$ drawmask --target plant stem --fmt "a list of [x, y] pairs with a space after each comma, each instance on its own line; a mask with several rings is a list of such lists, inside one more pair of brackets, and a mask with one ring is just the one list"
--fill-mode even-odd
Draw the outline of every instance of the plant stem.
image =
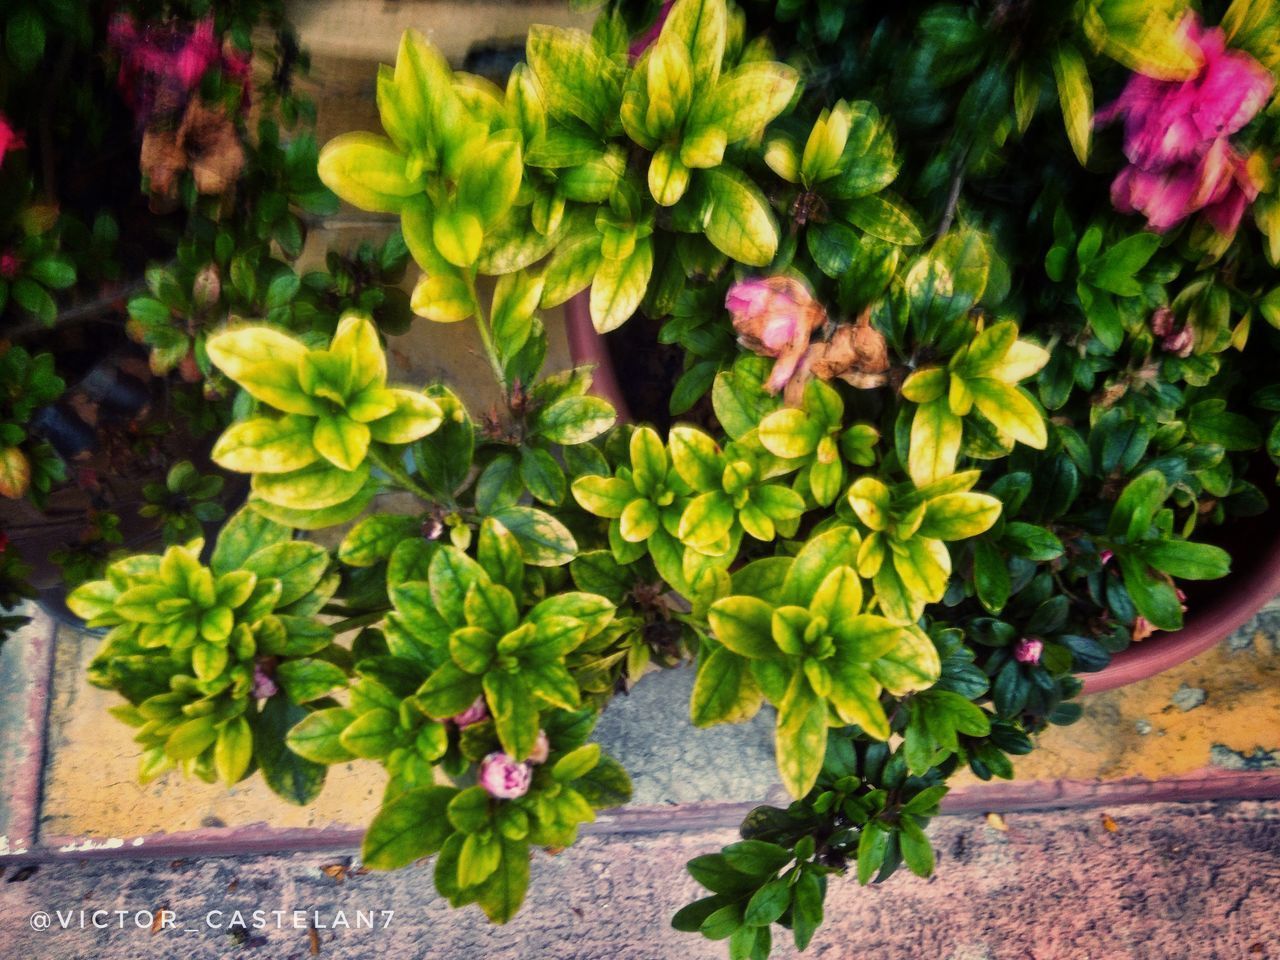
[[343, 619], [329, 625], [336, 636], [364, 626], [381, 621], [387, 613], [387, 609], [379, 609]]
[[481, 306], [473, 273], [468, 272], [464, 278], [475, 309], [475, 324], [483, 346], [496, 380], [505, 395], [508, 387], [505, 372], [497, 352], [486, 316]]
[[404, 467], [397, 459], [375, 446], [371, 446], [369, 454], [370, 458], [376, 465], [390, 476], [403, 490], [414, 494], [428, 503], [434, 503], [436, 499], [432, 493], [415, 481]]

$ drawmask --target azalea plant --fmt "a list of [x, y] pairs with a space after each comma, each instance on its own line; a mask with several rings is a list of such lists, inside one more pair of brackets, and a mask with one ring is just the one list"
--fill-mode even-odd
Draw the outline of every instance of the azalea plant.
[[[221, 328], [205, 342], [209, 363], [243, 390], [213, 459], [252, 478], [252, 499], [227, 525], [206, 568], [195, 543], [119, 562], [71, 596], [73, 609], [109, 632], [91, 678], [126, 697], [118, 715], [139, 728], [147, 777], [172, 767], [232, 782], [260, 767], [272, 787], [300, 803], [316, 796], [325, 765], [365, 757], [384, 767], [388, 786], [363, 844], [366, 864], [389, 869], [434, 854], [437, 890], [504, 922], [524, 900], [531, 847], [565, 847], [594, 810], [626, 799], [626, 773], [587, 739], [598, 711], [653, 666], [697, 662], [689, 715], [696, 726], [738, 722], [774, 707], [778, 773], [792, 803], [752, 811], [737, 842], [688, 864], [708, 895], [678, 912], [675, 927], [727, 942], [732, 958], [766, 957], [778, 924], [804, 949], [821, 923], [828, 884], [848, 872], [864, 884], [935, 866], [926, 831], [957, 771], [1005, 779], [1045, 726], [1075, 721], [1082, 674], [1156, 631], [1177, 630], [1195, 596], [1180, 585], [1225, 576], [1231, 556], [1213, 541], [1225, 523], [1267, 511], [1272, 462], [1280, 462], [1275, 351], [1280, 314], [1276, 96], [1280, 16], [1266, 0], [1203, 4], [1091, 0], [1073, 5], [944, 2], [888, 12], [874, 5], [681, 0], [608, 6], [590, 31], [538, 26], [504, 88], [457, 71], [414, 30], [376, 81], [383, 133], [343, 133], [318, 153], [320, 180], [358, 208], [396, 215], [419, 276], [409, 305], [426, 320], [475, 324], [501, 400], [476, 418], [445, 385], [390, 386], [379, 331], [367, 312], [347, 312], [331, 339], [290, 334], [273, 315]], [[543, 372], [548, 337], [539, 313], [582, 294], [598, 333], [639, 324], [684, 357], [667, 406], [621, 424], [585, 369]], [[346, 524], [333, 556], [295, 533]], [[386, 512], [378, 494], [395, 490], [415, 498], [411, 511]]]

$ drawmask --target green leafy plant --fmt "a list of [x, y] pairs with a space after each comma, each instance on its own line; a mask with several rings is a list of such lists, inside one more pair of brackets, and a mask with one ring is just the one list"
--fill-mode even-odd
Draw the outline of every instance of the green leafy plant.
[[[778, 769], [791, 803], [752, 811], [737, 842], [688, 864], [708, 895], [677, 913], [674, 927], [727, 942], [732, 958], [767, 957], [779, 924], [803, 950], [821, 924], [835, 877], [883, 883], [901, 867], [928, 877], [936, 863], [926, 832], [957, 772], [1009, 779], [1042, 730], [1079, 718], [1080, 676], [1157, 631], [1178, 629], [1197, 600], [1178, 584], [1225, 576], [1231, 557], [1207, 540], [1209, 526], [1267, 511], [1257, 464], [1278, 463], [1275, 278], [1280, 222], [1270, 178], [1280, 127], [1260, 109], [1182, 147], [1202, 174], [1211, 158], [1231, 175], [1189, 195], [1164, 189], [1196, 172], [1167, 157], [1121, 168], [1142, 146], [1107, 126], [1118, 115], [1164, 144], [1171, 120], [1131, 90], [1095, 112], [1095, 91], [1171, 83], [1209, 115], [1222, 108], [1198, 75], [1225, 48], [1260, 106], [1275, 88], [1280, 20], [1264, 3], [1233, 0], [1197, 57], [1186, 52], [1207, 31], [1184, 2], [975, 6], [949, 1], [922, 11], [802, 0], [677, 0], [672, 5], [609, 3], [591, 31], [536, 27], [504, 88], [453, 69], [412, 30], [376, 81], [383, 134], [343, 133], [318, 153], [319, 180], [360, 209], [399, 215], [404, 246], [421, 272], [409, 305], [433, 322], [474, 321], [497, 387], [497, 403], [475, 418], [449, 388], [389, 389], [379, 332], [346, 267], [308, 290], [347, 311], [332, 337], [307, 329], [307, 293], [267, 310], [267, 322], [217, 330], [204, 341], [210, 362], [244, 391], [213, 455], [224, 468], [251, 474], [252, 497], [218, 543], [247, 527], [314, 530], [349, 523], [331, 561], [319, 547], [303, 610], [231, 609], [233, 629], [270, 645], [276, 620], [310, 617], [327, 644], [279, 664], [285, 691], [245, 709], [262, 766], [377, 760], [390, 779], [363, 848], [369, 866], [391, 869], [434, 854], [436, 888], [455, 906], [473, 903], [502, 923], [524, 900], [533, 848], [567, 846], [596, 809], [627, 799], [626, 773], [587, 739], [597, 713], [654, 665], [698, 663], [689, 716], [695, 726], [742, 721], [773, 705]], [[540, 314], [586, 289], [595, 329], [655, 337], [680, 355], [661, 407], [621, 425], [584, 368], [546, 374], [547, 331]], [[185, 636], [224, 616], [165, 573], [178, 561], [133, 557], [78, 601], [123, 637]], [[161, 701], [185, 711], [202, 680], [193, 660]], [[137, 621], [131, 590], [164, 591], [164, 621]], [[132, 651], [94, 669], [130, 700]], [[397, 514], [372, 501], [384, 489], [410, 494]]]

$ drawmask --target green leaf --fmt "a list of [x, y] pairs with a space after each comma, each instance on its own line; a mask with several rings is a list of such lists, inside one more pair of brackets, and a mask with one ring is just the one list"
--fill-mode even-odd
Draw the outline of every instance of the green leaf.
[[803, 673], [798, 670], [792, 675], [785, 697], [779, 705], [776, 733], [777, 764], [785, 787], [794, 798], [801, 798], [812, 788], [822, 767], [827, 739], [827, 702], [815, 694]]
[[593, 324], [597, 332], [606, 333], [618, 327], [633, 315], [645, 296], [653, 266], [652, 242], [646, 239], [637, 242], [631, 255], [621, 260], [605, 258], [595, 273], [591, 288], [590, 309]]
[[487, 700], [494, 720], [495, 729], [504, 751], [517, 760], [522, 760], [529, 756], [536, 743], [538, 730], [538, 708], [529, 688], [524, 679], [518, 675], [492, 671], [483, 676], [483, 684]]
[[502, 523], [519, 543], [526, 563], [535, 566], [559, 566], [567, 563], [576, 556], [578, 549], [577, 543], [567, 527], [552, 515], [536, 508], [516, 505], [503, 508], [492, 514], [493, 518]]
[[1067, 133], [1073, 150], [1081, 165], [1086, 165], [1089, 156], [1093, 119], [1093, 100], [1092, 87], [1083, 58], [1074, 45], [1065, 41], [1060, 43], [1052, 58], [1052, 66]]
[[742, 173], [732, 167], [722, 166], [704, 172], [710, 206], [705, 223], [705, 236], [718, 249], [739, 263], [751, 266], [767, 266], [773, 259], [779, 243], [778, 225], [766, 198], [759, 188]]
[[214, 462], [226, 469], [248, 473], [283, 473], [303, 468], [315, 462], [320, 456], [311, 443], [315, 422], [312, 418], [298, 415], [288, 415], [280, 419], [258, 418], [233, 424], [224, 431], [214, 446], [211, 455]]
[[356, 567], [370, 567], [389, 558], [395, 547], [402, 541], [418, 533], [420, 522], [418, 517], [386, 514], [377, 514], [361, 519], [344, 537], [338, 549], [338, 558], [342, 563]]
[[228, 330], [210, 337], [206, 342], [206, 350], [212, 363], [253, 397], [284, 412], [316, 416], [324, 412], [319, 403], [302, 389], [299, 370], [308, 349], [298, 340], [269, 327], [261, 326], [248, 326]]
[[951, 412], [946, 395], [938, 397], [918, 407], [912, 420], [909, 446], [908, 469], [913, 482], [919, 487], [954, 473], [964, 431], [961, 419]]
[[762, 704], [762, 693], [755, 680], [748, 661], [723, 648], [717, 648], [700, 662], [690, 702], [690, 719], [695, 726], [704, 727], [719, 723], [736, 723], [754, 716]]
[[303, 758], [288, 749], [286, 739], [288, 732], [309, 714], [306, 709], [291, 702], [285, 697], [276, 696], [268, 699], [254, 722], [254, 755], [268, 785], [276, 794], [291, 803], [305, 805], [313, 801], [323, 788], [326, 770], [324, 766]]
[[340, 741], [341, 732], [356, 719], [356, 714], [345, 708], [336, 707], [313, 711], [291, 729], [286, 737], [286, 744], [296, 754], [314, 762], [327, 765], [351, 760], [355, 757]]
[[228, 786], [233, 785], [243, 778], [248, 770], [253, 758], [253, 734], [248, 722], [242, 715], [232, 719], [219, 731], [214, 754], [214, 765], [219, 779]]
[[764, 659], [777, 657], [779, 652], [772, 633], [773, 608], [764, 601], [749, 596], [729, 596], [716, 601], [709, 610], [707, 616], [714, 637], [734, 654], [751, 659]]
[[900, 817], [898, 834], [899, 846], [905, 863], [912, 872], [921, 877], [927, 877], [932, 874], [934, 867], [934, 855], [932, 847], [924, 833], [913, 817], [904, 815]]
[[781, 63], [766, 61], [756, 61], [741, 64], [723, 75], [712, 94], [696, 100], [687, 128], [694, 131], [710, 126], [718, 127], [729, 143], [751, 138], [782, 112], [790, 102], [799, 81], [799, 73], [793, 68]]
[[368, 427], [371, 438], [379, 443], [402, 444], [413, 442], [437, 431], [443, 425], [444, 413], [438, 400], [423, 393], [405, 389], [392, 388], [381, 391], [386, 398], [394, 402], [395, 406], [390, 412], [369, 422]]
[[289, 540], [292, 536], [292, 530], [263, 516], [250, 505], [237, 510], [222, 528], [210, 561], [211, 570], [218, 575], [241, 569], [244, 562], [253, 554], [266, 547]]
[[1122, 536], [1129, 542], [1136, 542], [1146, 538], [1156, 515], [1168, 495], [1168, 485], [1164, 475], [1156, 469], [1146, 471], [1128, 483], [1115, 502], [1108, 523], [1107, 532], [1111, 537]]
[[611, 404], [603, 398], [592, 396], [570, 396], [556, 401], [536, 414], [533, 421], [535, 430], [548, 440], [564, 445], [574, 445], [588, 442], [608, 430], [616, 420], [616, 414]]
[[288, 541], [270, 545], [251, 554], [242, 564], [240, 568], [256, 574], [260, 579], [275, 578], [281, 582], [282, 590], [277, 606], [284, 607], [303, 597], [317, 585], [328, 567], [329, 555], [325, 549], [317, 544], [303, 541]]
[[484, 227], [496, 223], [510, 208], [520, 188], [522, 175], [521, 148], [516, 142], [495, 139], [486, 145], [464, 168], [457, 187], [457, 202], [459, 207], [476, 215]]
[[758, 428], [760, 441], [769, 452], [785, 459], [793, 459], [808, 456], [814, 452], [824, 432], [819, 422], [802, 410], [794, 408], [783, 408], [772, 413], [762, 420]]
[[606, 55], [599, 42], [582, 30], [538, 25], [529, 30], [526, 47], [527, 59], [540, 83], [548, 112], [558, 118], [575, 117], [601, 133], [616, 122], [621, 98], [621, 86], [617, 67]]
[[432, 786], [412, 789], [400, 794], [383, 806], [370, 824], [363, 841], [361, 851], [362, 864], [372, 869], [385, 870], [397, 869], [438, 851], [454, 829], [447, 816], [449, 801], [459, 792], [454, 787]]
[[923, 236], [911, 211], [902, 203], [881, 193], [849, 200], [844, 208], [847, 219], [868, 234], [881, 240], [898, 245], [916, 245], [922, 242]]
[[950, 541], [968, 538], [983, 533], [994, 525], [1002, 510], [1002, 503], [998, 498], [985, 494], [968, 492], [948, 494], [928, 500], [924, 518], [917, 532], [918, 536]]
[[408, 177], [409, 160], [388, 138], [369, 133], [355, 132], [341, 134], [328, 142], [319, 153], [317, 172], [322, 182], [341, 198], [361, 209], [372, 212], [398, 213], [407, 199], [424, 191], [424, 181], [421, 175]]
[[787, 879], [779, 878], [762, 885], [749, 900], [744, 913], [744, 922], [750, 926], [765, 926], [778, 920], [790, 904], [792, 889]]
[[781, 591], [781, 602], [808, 607], [812, 601], [820, 586], [833, 571], [841, 567], [856, 568], [857, 556], [862, 542], [855, 529], [847, 526], [833, 526], [810, 539], [796, 556], [786, 574]]
[[552, 774], [555, 779], [561, 782], [570, 782], [576, 780], [590, 772], [600, 762], [601, 750], [599, 743], [590, 743], [577, 748], [564, 755], [553, 765]]
[[495, 923], [505, 923], [515, 916], [524, 900], [529, 882], [529, 854], [527, 842], [515, 841], [502, 837], [502, 855], [498, 866], [477, 892], [477, 902], [488, 918]]
[[298, 659], [282, 662], [277, 669], [277, 676], [289, 699], [300, 704], [316, 700], [326, 696], [335, 690], [346, 686], [347, 676], [341, 668], [324, 660], [312, 659]]
[[976, 378], [965, 382], [976, 407], [998, 430], [1017, 441], [1037, 449], [1044, 449], [1047, 444], [1047, 428], [1043, 417], [1025, 390], [991, 378]]
[[1203, 580], [1216, 579], [1226, 576], [1230, 571], [1231, 557], [1226, 551], [1213, 545], [1175, 540], [1145, 541], [1134, 548], [1134, 552], [1151, 566], [1174, 577], [1191, 580]]
[[671, 9], [661, 35], [679, 37], [691, 54], [695, 93], [705, 93], [711, 90], [718, 80], [727, 42], [728, 24], [727, 6], [724, 0], [678, 0]]
[[363, 713], [339, 734], [339, 744], [355, 757], [374, 759], [386, 757], [391, 751], [401, 744], [402, 734], [396, 714], [388, 709], [379, 708]]

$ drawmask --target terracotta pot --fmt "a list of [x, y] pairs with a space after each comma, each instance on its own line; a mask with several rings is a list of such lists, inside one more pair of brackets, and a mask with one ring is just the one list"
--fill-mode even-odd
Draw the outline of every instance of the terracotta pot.
[[[1266, 603], [1280, 594], [1280, 531], [1276, 520], [1268, 519], [1264, 530], [1256, 527], [1230, 544], [1233, 560], [1242, 561], [1231, 575], [1200, 590], [1180, 631], [1156, 634], [1115, 655], [1109, 665], [1101, 671], [1083, 674], [1084, 693], [1098, 693], [1141, 681], [1171, 668], [1209, 649], [1248, 622]], [[605, 339], [595, 331], [590, 320], [587, 294], [578, 295], [565, 304], [567, 334], [571, 357], [576, 364], [595, 364], [593, 392], [611, 401], [623, 420], [629, 419], [629, 407], [613, 367]]]

